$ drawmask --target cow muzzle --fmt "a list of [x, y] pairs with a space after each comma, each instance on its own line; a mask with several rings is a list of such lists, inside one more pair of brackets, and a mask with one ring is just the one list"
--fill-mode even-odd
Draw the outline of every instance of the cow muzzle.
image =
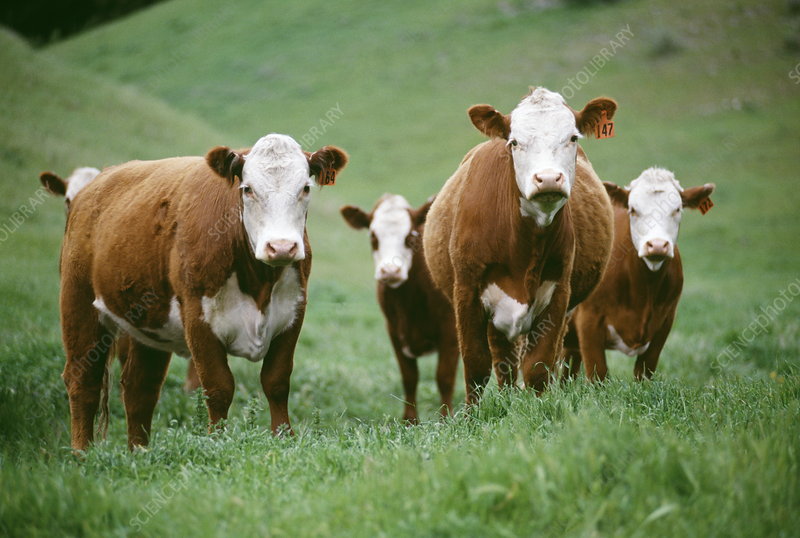
[[535, 201], [543, 205], [555, 205], [568, 197], [568, 192], [566, 188], [566, 180], [563, 173], [548, 169], [536, 173], [533, 177], [533, 188], [526, 197], [529, 201]]
[[381, 265], [377, 272], [377, 280], [382, 283], [392, 288], [398, 287], [404, 283], [407, 278], [403, 276], [401, 267], [393, 264], [389, 264], [385, 265]]
[[670, 245], [669, 241], [661, 239], [650, 239], [645, 244], [644, 252], [642, 257], [643, 257], [653, 263], [663, 262], [666, 259], [671, 257], [670, 252]]
[[265, 249], [266, 253], [266, 264], [274, 266], [283, 266], [288, 265], [300, 259], [299, 254], [299, 246], [297, 242], [286, 240], [277, 240], [267, 242]]

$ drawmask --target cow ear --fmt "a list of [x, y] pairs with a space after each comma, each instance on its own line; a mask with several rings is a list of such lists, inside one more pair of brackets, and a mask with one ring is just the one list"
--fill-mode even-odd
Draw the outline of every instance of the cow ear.
[[411, 211], [412, 220], [415, 227], [419, 226], [425, 223], [426, 218], [431, 206], [435, 199], [435, 196], [432, 196], [417, 209]]
[[65, 196], [67, 187], [66, 183], [62, 178], [51, 172], [42, 172], [40, 175], [40, 180], [45, 189], [52, 194], [59, 196]]
[[617, 108], [617, 103], [612, 99], [604, 97], [600, 97], [591, 100], [581, 111], [574, 111], [576, 122], [576, 126], [581, 133], [587, 136], [595, 136], [595, 127], [602, 121], [604, 111], [606, 119], [612, 120]]
[[603, 181], [603, 184], [610, 198], [612, 203], [620, 206], [624, 208], [628, 208], [628, 203], [629, 191], [611, 182]]
[[335, 184], [336, 175], [345, 167], [349, 159], [347, 153], [335, 146], [325, 146], [308, 156], [310, 174], [315, 176], [317, 184], [322, 186]]
[[501, 113], [492, 106], [482, 104], [473, 106], [468, 109], [468, 114], [474, 126], [481, 132], [490, 138], [499, 137], [499, 138], [508, 139], [510, 132], [510, 117]]
[[706, 202], [715, 189], [715, 185], [712, 182], [704, 185], [684, 189], [681, 193], [682, 203], [683, 207], [694, 209], [696, 209]]
[[218, 146], [209, 151], [206, 156], [206, 163], [221, 177], [229, 180], [232, 184], [238, 181], [241, 181], [244, 158], [242, 154], [224, 146]]
[[339, 210], [345, 221], [354, 229], [368, 228], [371, 222], [371, 217], [361, 209], [355, 206], [348, 205], [343, 207]]

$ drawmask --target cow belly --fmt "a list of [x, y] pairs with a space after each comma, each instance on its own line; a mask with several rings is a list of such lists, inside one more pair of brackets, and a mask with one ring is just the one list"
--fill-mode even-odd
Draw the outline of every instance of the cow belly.
[[[185, 340], [183, 327], [180, 314], [180, 309], [177, 298], [173, 297], [170, 303], [170, 308], [167, 322], [160, 328], [135, 327], [128, 319], [129, 316], [120, 316], [110, 310], [105, 303], [102, 297], [97, 297], [93, 303], [94, 307], [98, 310], [101, 323], [112, 330], [121, 329], [137, 340], [152, 348], [170, 352], [187, 358], [191, 355]], [[137, 310], [133, 307], [131, 313]]]
[[607, 325], [608, 331], [607, 348], [619, 351], [631, 357], [635, 357], [641, 355], [646, 352], [649, 347], [650, 342], [645, 343], [637, 346], [630, 346], [626, 344], [613, 325]]
[[297, 317], [297, 309], [304, 297], [304, 291], [300, 283], [298, 271], [291, 267], [285, 269], [273, 287], [269, 303], [263, 312], [259, 310], [253, 298], [240, 291], [237, 277], [234, 273], [215, 297], [204, 297], [202, 303], [204, 319], [227, 348], [230, 354], [246, 358], [252, 361], [260, 361], [265, 357], [274, 338], [293, 325]]

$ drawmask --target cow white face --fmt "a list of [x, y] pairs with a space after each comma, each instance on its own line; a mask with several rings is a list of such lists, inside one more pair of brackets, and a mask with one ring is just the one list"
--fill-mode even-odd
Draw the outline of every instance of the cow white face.
[[307, 213], [314, 176], [319, 180], [320, 175], [331, 177], [346, 165], [347, 155], [338, 148], [327, 146], [310, 155], [306, 154], [295, 140], [285, 135], [271, 134], [261, 138], [245, 156], [222, 146], [211, 150], [206, 157], [208, 164], [222, 176], [227, 178], [241, 191], [242, 205], [242, 223], [255, 258], [273, 266], [287, 265], [305, 259], [304, 236]]
[[628, 209], [632, 242], [637, 254], [651, 271], [659, 271], [666, 260], [674, 257], [684, 207], [696, 208], [709, 197], [714, 188], [713, 183], [684, 190], [671, 171], [660, 168], [652, 167], [642, 172], [639, 177], [632, 181], [627, 189], [623, 189], [613, 184], [605, 183], [608, 192], [615, 203], [620, 203]]
[[421, 248], [420, 230], [432, 201], [428, 201], [415, 211], [403, 196], [386, 194], [377, 203], [370, 215], [355, 206], [346, 206], [341, 209], [342, 216], [355, 229], [369, 228], [375, 270], [374, 275], [376, 280], [392, 288], [397, 288], [407, 281], [412, 265], [415, 250]]
[[561, 95], [542, 88], [536, 88], [519, 103], [509, 116], [504, 116], [489, 105], [477, 105], [470, 108], [469, 114], [476, 127], [489, 136], [505, 138], [511, 153], [516, 182], [520, 192], [520, 207], [523, 217], [533, 218], [539, 226], [549, 226], [558, 212], [567, 202], [574, 182], [579, 138], [584, 134], [591, 134], [596, 123], [600, 121], [601, 112], [605, 112], [610, 120], [616, 109], [616, 102], [606, 98], [594, 99], [579, 113], [568, 106]]

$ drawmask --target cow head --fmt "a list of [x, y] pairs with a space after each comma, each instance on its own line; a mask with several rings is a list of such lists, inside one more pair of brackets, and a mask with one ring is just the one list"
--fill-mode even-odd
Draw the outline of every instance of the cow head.
[[312, 154], [305, 153], [297, 142], [287, 135], [270, 134], [263, 137], [246, 153], [234, 151], [226, 147], [218, 147], [211, 150], [206, 157], [207, 164], [220, 175], [240, 190], [242, 201], [242, 220], [246, 234], [254, 255], [257, 259], [273, 266], [287, 265], [305, 258], [304, 237], [305, 225], [312, 184], [316, 181], [320, 185], [320, 177], [334, 175], [346, 165], [348, 157], [341, 149], [331, 146], [326, 146]]
[[100, 174], [100, 170], [92, 167], [79, 167], [74, 170], [71, 175], [64, 179], [57, 175], [51, 172], [44, 172], [40, 174], [40, 180], [45, 189], [52, 194], [65, 197], [66, 212], [68, 213], [72, 202], [77, 194], [81, 190]]
[[420, 232], [434, 198], [430, 199], [417, 209], [412, 209], [404, 196], [387, 194], [380, 198], [370, 214], [355, 206], [343, 206], [340, 211], [346, 222], [355, 229], [369, 228], [375, 269], [375, 279], [392, 288], [397, 288], [407, 280], [412, 263], [414, 252], [422, 248]]
[[582, 135], [592, 136], [596, 125], [600, 122], [603, 111], [610, 120], [617, 109], [616, 101], [604, 97], [593, 99], [580, 112], [571, 109], [560, 94], [536, 87], [517, 106], [509, 115], [504, 115], [489, 105], [474, 105], [468, 112], [473, 124], [487, 136], [505, 139], [511, 153], [517, 186], [521, 194], [521, 210], [523, 216], [534, 218], [539, 226], [548, 226], [559, 210], [566, 204], [574, 181], [578, 142]]
[[710, 183], [700, 186], [683, 189], [670, 170], [652, 167], [646, 170], [625, 189], [612, 183], [603, 182], [613, 203], [627, 209], [629, 214], [631, 238], [638, 255], [651, 271], [659, 271], [666, 259], [674, 258], [674, 251], [677, 241], [683, 208], [698, 208], [711, 194], [716, 186]]

